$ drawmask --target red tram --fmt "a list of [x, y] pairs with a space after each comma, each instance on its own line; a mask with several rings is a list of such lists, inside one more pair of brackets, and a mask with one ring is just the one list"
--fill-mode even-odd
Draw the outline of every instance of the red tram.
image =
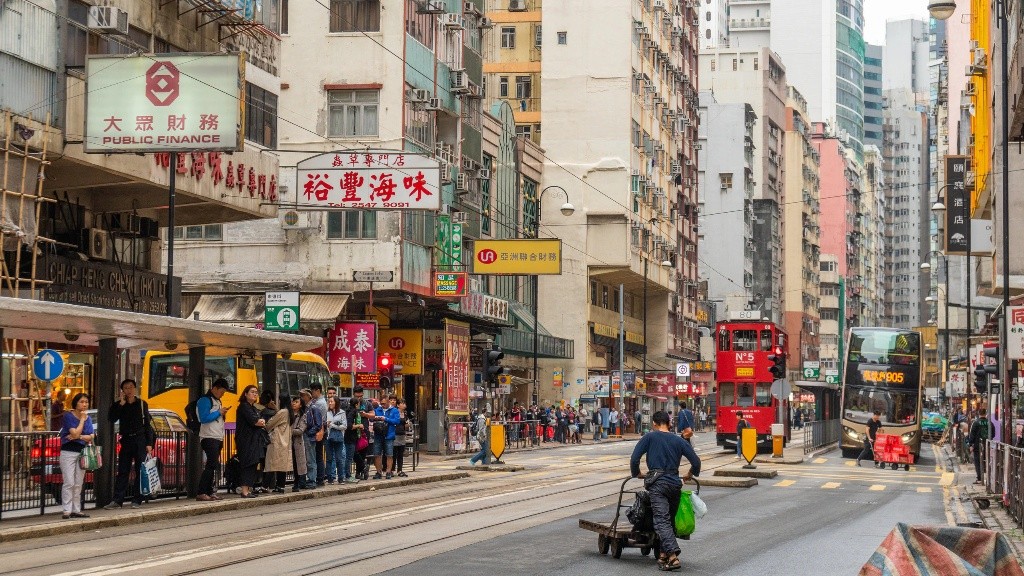
[[775, 398], [770, 391], [774, 380], [770, 370], [775, 362], [769, 356], [785, 358], [787, 353], [786, 333], [772, 322], [758, 321], [723, 321], [716, 324], [716, 438], [719, 446], [735, 449], [737, 438], [736, 434], [737, 412], [742, 412], [744, 419], [757, 430], [759, 449], [771, 449], [771, 426], [775, 423], [784, 422], [784, 432], [787, 443], [790, 435], [788, 417], [789, 411], [789, 398]]

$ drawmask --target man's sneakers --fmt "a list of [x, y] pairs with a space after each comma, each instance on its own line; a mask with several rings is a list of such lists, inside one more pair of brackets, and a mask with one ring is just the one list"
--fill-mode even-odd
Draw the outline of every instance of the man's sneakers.
[[123, 507], [123, 503], [112, 501], [103, 507], [103, 509], [108, 510], [112, 510], [119, 509]]
[[860, 467], [861, 460], [858, 458], [856, 461], [856, 466]]
[[373, 479], [375, 480], [379, 480], [383, 478], [381, 472], [378, 472], [374, 474]]
[[393, 475], [393, 473], [391, 472], [387, 472], [389, 473], [386, 473], [385, 479], [389, 479], [388, 480], [392, 479]]

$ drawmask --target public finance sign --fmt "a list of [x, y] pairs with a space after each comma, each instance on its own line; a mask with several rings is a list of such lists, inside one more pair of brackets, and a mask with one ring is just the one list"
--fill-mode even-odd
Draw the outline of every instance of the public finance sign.
[[86, 153], [192, 152], [207, 151], [243, 151], [244, 60], [240, 54], [214, 54], [186, 53], [133, 56], [88, 56], [86, 63], [86, 111], [84, 149]]
[[395, 364], [403, 367], [397, 372], [404, 375], [419, 375], [423, 373], [423, 331], [412, 329], [381, 329], [379, 347], [381, 353], [389, 353]]
[[969, 194], [966, 190], [966, 173], [969, 168], [969, 158], [965, 156], [946, 156], [945, 161], [945, 197], [946, 201], [945, 212], [945, 254], [967, 254], [967, 238], [970, 222], [968, 215]]
[[439, 210], [441, 203], [440, 187], [441, 183], [439, 162], [427, 156], [392, 150], [326, 153], [298, 162], [295, 203], [289, 207], [312, 209], [402, 209]]
[[561, 275], [561, 239], [512, 239], [510, 240], [476, 240], [473, 244], [473, 255], [470, 273], [477, 274], [508, 275]]

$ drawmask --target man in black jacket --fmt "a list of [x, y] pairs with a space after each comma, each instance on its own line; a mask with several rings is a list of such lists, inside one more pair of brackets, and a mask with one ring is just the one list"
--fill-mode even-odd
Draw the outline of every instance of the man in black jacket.
[[[110, 424], [119, 423], [120, 447], [117, 460], [118, 466], [113, 500], [103, 508], [114, 509], [122, 507], [126, 496], [131, 473], [134, 469], [137, 479], [143, 462], [152, 451], [155, 441], [155, 432], [152, 426], [152, 419], [146, 402], [137, 396], [137, 383], [132, 379], [125, 379], [120, 383], [121, 398], [111, 407], [108, 418]], [[131, 508], [138, 508], [143, 503], [143, 494], [137, 489], [131, 504]]]

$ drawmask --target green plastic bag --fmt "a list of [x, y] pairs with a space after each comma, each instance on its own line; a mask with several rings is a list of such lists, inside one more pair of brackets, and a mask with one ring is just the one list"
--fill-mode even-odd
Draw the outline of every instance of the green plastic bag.
[[680, 538], [691, 535], [695, 530], [695, 517], [691, 495], [692, 491], [681, 491], [679, 504], [674, 517], [674, 527], [675, 535]]

